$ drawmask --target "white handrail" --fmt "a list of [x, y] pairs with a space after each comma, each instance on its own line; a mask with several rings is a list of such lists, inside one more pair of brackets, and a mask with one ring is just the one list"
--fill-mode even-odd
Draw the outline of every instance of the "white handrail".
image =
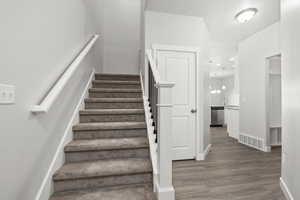
[[60, 79], [56, 81], [54, 85], [51, 89], [45, 96], [42, 100], [40, 104], [32, 106], [31, 108], [31, 112], [34, 113], [47, 113], [65, 86], [81, 63], [85, 57], [89, 52], [96, 42], [99, 37], [99, 35], [95, 35], [91, 37], [91, 38], [88, 42], [72, 62], [67, 68], [63, 74], [58, 78]]
[[159, 73], [157, 69], [158, 69], [155, 62], [154, 61], [153, 56], [152, 58], [151, 50], [147, 50], [146, 53], [148, 60], [150, 64], [151, 70], [152, 70], [155, 83], [157, 84], [161, 82], [161, 79]]

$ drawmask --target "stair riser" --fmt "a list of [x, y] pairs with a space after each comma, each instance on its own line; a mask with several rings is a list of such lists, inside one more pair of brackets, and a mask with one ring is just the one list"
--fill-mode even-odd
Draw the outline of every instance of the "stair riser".
[[93, 88], [111, 88], [126, 89], [140, 89], [141, 87], [140, 85], [132, 84], [119, 84], [103, 83], [95, 83], [95, 82], [91, 85], [93, 85]]
[[140, 81], [140, 77], [138, 76], [115, 76], [99, 75], [95, 75], [95, 80], [102, 80], [117, 81]]
[[142, 98], [142, 93], [113, 93], [97, 92], [90, 92], [89, 95], [90, 98]]
[[147, 173], [145, 174], [133, 174], [121, 176], [96, 177], [94, 178], [85, 178], [70, 180], [58, 181], [54, 181], [54, 191], [57, 192], [68, 191], [72, 190], [87, 189], [102, 187], [118, 186], [136, 184], [148, 184], [152, 182], [153, 181], [151, 173]]
[[88, 109], [141, 109], [143, 108], [143, 104], [141, 103], [129, 102], [111, 103], [112, 102], [104, 103], [96, 103], [86, 102], [85, 104], [85, 108]]
[[67, 163], [76, 162], [89, 161], [102, 160], [109, 159], [128, 158], [149, 158], [149, 152], [148, 148], [143, 148], [139, 149], [126, 149], [116, 150], [96, 151], [76, 152], [66, 152], [66, 161]]
[[130, 137], [128, 138], [135, 137], [147, 137], [147, 133], [146, 129], [133, 129], [129, 130], [110, 130], [92, 131], [74, 131], [74, 138], [75, 140], [86, 139], [97, 139], [116, 138], [123, 138]]
[[144, 122], [145, 120], [145, 115], [143, 114], [133, 114], [131, 115], [80, 115], [80, 121], [81, 123], [98, 122]]

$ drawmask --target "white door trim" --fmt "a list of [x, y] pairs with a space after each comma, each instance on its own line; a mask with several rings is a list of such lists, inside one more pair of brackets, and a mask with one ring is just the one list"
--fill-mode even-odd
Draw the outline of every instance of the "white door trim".
[[154, 44], [153, 43], [152, 48], [154, 51], [157, 50], [175, 51], [186, 52], [195, 52], [193, 53], [201, 52], [201, 49], [197, 47], [192, 47], [182, 46], [170, 45]]
[[203, 74], [200, 68], [200, 57], [201, 49], [196, 47], [181, 46], [169, 45], [157, 44], [153, 44], [152, 47], [154, 60], [157, 62], [157, 55], [158, 51], [170, 51], [189, 52], [194, 53], [196, 57], [195, 66], [196, 64], [196, 69], [195, 78], [196, 82], [195, 91], [197, 115], [196, 116], [195, 138], [195, 159], [198, 160], [203, 160], [203, 152], [205, 151], [204, 142], [204, 134], [203, 130], [204, 124], [202, 119], [204, 118], [204, 112], [203, 108], [204, 100], [201, 96], [204, 97], [204, 90], [203, 85], [200, 81], [203, 76]]

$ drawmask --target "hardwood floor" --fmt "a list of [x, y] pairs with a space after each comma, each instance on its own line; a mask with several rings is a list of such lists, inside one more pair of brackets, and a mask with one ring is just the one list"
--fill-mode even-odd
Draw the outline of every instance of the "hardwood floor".
[[222, 128], [211, 128], [211, 137], [212, 149], [205, 161], [179, 161], [173, 162], [173, 181], [176, 191], [176, 200], [285, 200], [279, 185], [279, 181], [281, 166], [281, 148], [272, 149], [272, 153], [264, 153], [240, 144], [235, 140], [227, 136], [226, 129]]

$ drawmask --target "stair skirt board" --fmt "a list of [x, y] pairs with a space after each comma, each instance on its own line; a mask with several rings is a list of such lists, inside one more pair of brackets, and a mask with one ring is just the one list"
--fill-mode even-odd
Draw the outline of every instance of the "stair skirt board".
[[47, 172], [39, 189], [35, 198], [35, 200], [42, 200], [49, 199], [51, 195], [53, 192], [53, 184], [52, 177], [57, 170], [61, 167], [62, 167], [65, 161], [64, 158], [64, 146], [72, 140], [72, 133], [73, 135], [72, 129], [73, 125], [74, 125], [79, 122], [78, 112], [82, 109], [84, 108], [84, 99], [88, 97], [88, 91], [92, 84], [92, 82], [95, 76], [95, 70], [93, 69], [87, 82], [82, 95], [78, 103], [66, 128], [62, 138], [53, 157], [53, 158]]
[[[139, 75], [124, 75], [96, 74], [93, 72], [78, 105], [77, 105], [67, 129], [45, 178], [42, 186], [35, 200], [60, 200], [83, 199], [88, 196], [92, 198], [102, 194], [108, 194], [100, 199], [107, 200], [112, 199], [111, 195], [117, 197], [113, 200], [121, 199], [123, 200], [136, 199], [154, 200], [155, 196], [153, 192], [153, 169], [151, 161], [151, 155], [147, 133], [146, 115], [144, 106], [142, 86]], [[137, 188], [144, 194], [134, 193]], [[130, 192], [131, 196], [126, 196]], [[115, 194], [113, 191], [120, 192]], [[125, 195], [122, 195], [122, 190]]]

